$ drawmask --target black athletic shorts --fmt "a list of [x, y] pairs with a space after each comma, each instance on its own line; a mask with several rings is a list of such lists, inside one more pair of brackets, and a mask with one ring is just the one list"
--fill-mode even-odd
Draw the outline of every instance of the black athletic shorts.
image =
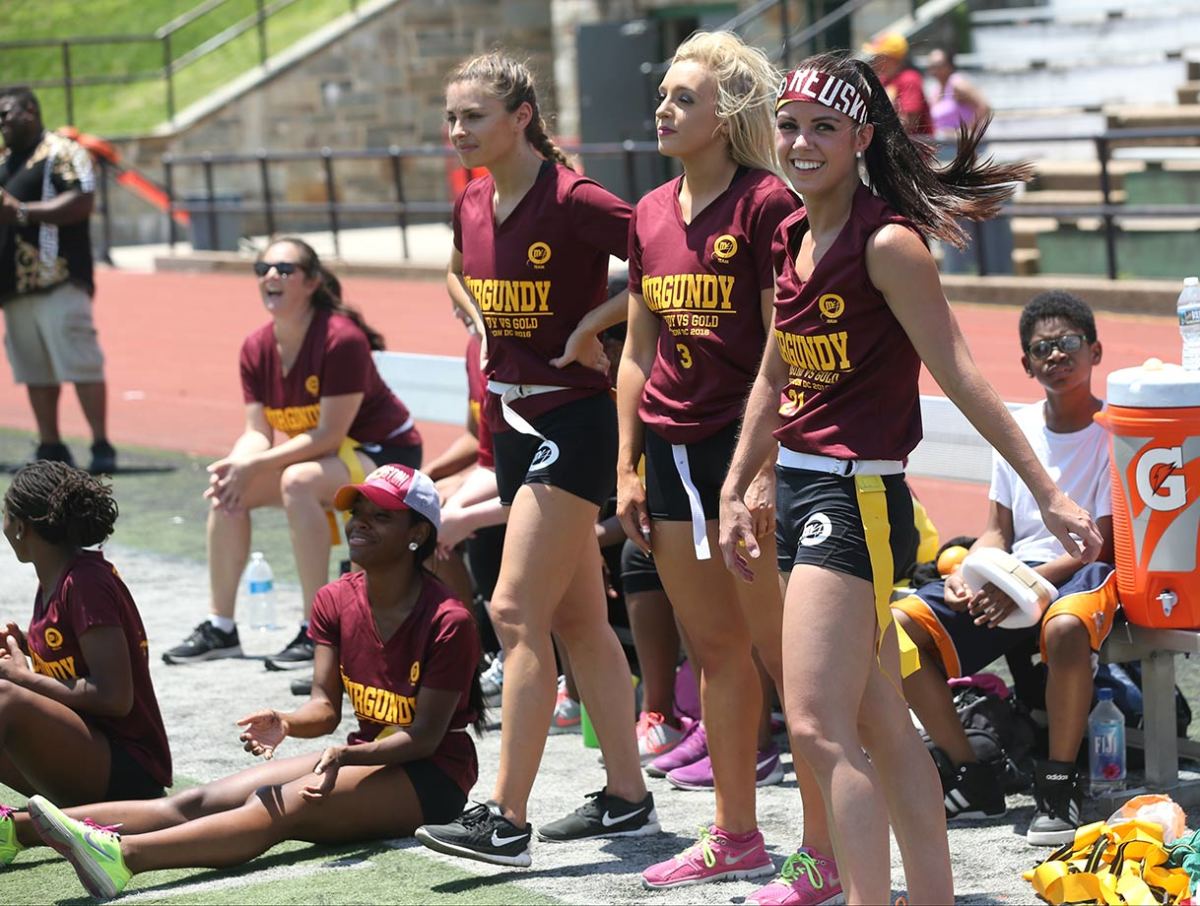
[[421, 465], [423, 456], [423, 445], [419, 443], [414, 445], [400, 446], [374, 443], [370, 444], [360, 444], [357, 449], [364, 453], [375, 463], [375, 467], [391, 464], [398, 464], [414, 469], [419, 469]]
[[403, 765], [415, 789], [422, 810], [423, 824], [442, 824], [451, 822], [461, 814], [468, 797], [449, 776], [427, 759], [420, 759]]
[[545, 484], [560, 488], [598, 506], [604, 505], [614, 491], [618, 439], [615, 405], [608, 392], [566, 403], [531, 420], [531, 424], [546, 440], [512, 430], [494, 433], [495, 467], [500, 500], [506, 506], [511, 504], [519, 488], [525, 484]]
[[[644, 434], [647, 505], [651, 518], [666, 521], [691, 521], [691, 507], [675, 461], [672, 445], [647, 426]], [[738, 422], [734, 421], [709, 437], [685, 446], [690, 478], [698, 493], [706, 520], [718, 519], [719, 513], [719, 496], [738, 437]]]
[[120, 741], [109, 736], [110, 756], [110, 770], [104, 798], [107, 801], [141, 800], [158, 798], [164, 796], [164, 789], [129, 752]]
[[[789, 573], [795, 565], [816, 565], [872, 582], [873, 576], [854, 477], [844, 477], [777, 466], [777, 511], [776, 532], [779, 570]], [[906, 576], [915, 561], [919, 538], [915, 525], [911, 496], [902, 474], [883, 476], [889, 528], [889, 539], [893, 562], [894, 581]]]
[[626, 539], [622, 548], [620, 561], [622, 585], [625, 594], [658, 591], [663, 591], [663, 585], [652, 556], [644, 553], [630, 540]]

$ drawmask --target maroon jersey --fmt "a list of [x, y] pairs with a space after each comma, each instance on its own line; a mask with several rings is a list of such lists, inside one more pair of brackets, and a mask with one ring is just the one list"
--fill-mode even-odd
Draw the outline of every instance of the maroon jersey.
[[128, 651], [134, 698], [130, 712], [120, 718], [79, 713], [81, 718], [126, 750], [158, 784], [168, 788], [172, 782], [172, 763], [168, 742], [150, 676], [147, 637], [133, 597], [111, 564], [98, 551], [81, 551], [47, 596], [39, 585], [33, 617], [25, 636], [34, 672], [61, 680], [71, 680], [92, 675], [79, 641], [92, 628], [113, 626], [122, 629]]
[[696, 215], [690, 224], [684, 223], [678, 199], [683, 176], [670, 181], [643, 197], [636, 208], [630, 230], [629, 287], [660, 320], [657, 353], [638, 408], [642, 421], [670, 443], [693, 443], [717, 432], [739, 417], [760, 362], [765, 338], [760, 294], [773, 287], [772, 239], [780, 222], [800, 206], [797, 198], [778, 177], [766, 171], [742, 169], [721, 195]]
[[380, 640], [366, 592], [366, 577], [364, 572], [353, 572], [322, 588], [315, 594], [309, 633], [314, 642], [337, 649], [342, 682], [359, 722], [359, 728], [347, 737], [350, 744], [373, 741], [388, 729], [408, 727], [414, 720], [418, 693], [422, 687], [460, 693], [459, 702], [446, 734], [429, 760], [468, 793], [478, 777], [478, 767], [474, 745], [467, 729], [476, 716], [469, 703], [470, 689], [482, 651], [474, 618], [446, 587], [427, 575], [417, 604], [397, 631], [385, 642]]
[[483, 468], [494, 469], [494, 453], [491, 432], [484, 410], [487, 394], [486, 379], [483, 374], [481, 358], [482, 338], [477, 334], [472, 333], [469, 339], [465, 356], [470, 411], [476, 422], [478, 447], [477, 464]]
[[[493, 211], [494, 181], [489, 175], [471, 181], [455, 202], [453, 221], [455, 247], [462, 253], [463, 279], [480, 309], [488, 336], [487, 378], [503, 382], [562, 386], [573, 389], [518, 400], [512, 408], [528, 419], [573, 400], [609, 390], [608, 376], [576, 362], [558, 370], [548, 362], [561, 355], [568, 336], [586, 314], [606, 300], [609, 255], [626, 257], [630, 206], [594, 182], [561, 165], [546, 162], [532, 186], [503, 223], [496, 227]], [[505, 427], [493, 421], [492, 428], [502, 431]]]
[[318, 309], [313, 316], [296, 359], [288, 375], [283, 374], [272, 323], [268, 323], [251, 333], [243, 343], [240, 359], [241, 378], [245, 403], [261, 402], [269, 425], [291, 437], [318, 427], [321, 398], [362, 392], [363, 398], [347, 436], [360, 444], [368, 443], [410, 447], [422, 441], [405, 406], [386, 385], [376, 370], [367, 337], [353, 321], [342, 315]]
[[840, 458], [903, 460], [921, 439], [921, 425], [918, 390], [919, 357], [881, 293], [870, 281], [865, 262], [865, 249], [869, 236], [886, 224], [897, 223], [916, 229], [862, 184], [855, 192], [849, 219], [805, 283], [795, 271], [795, 256], [809, 224], [804, 208], [782, 221], [773, 248], [777, 277], [774, 334], [781, 357], [788, 366], [789, 382], [781, 396], [779, 411], [785, 422], [773, 435], [788, 449]]

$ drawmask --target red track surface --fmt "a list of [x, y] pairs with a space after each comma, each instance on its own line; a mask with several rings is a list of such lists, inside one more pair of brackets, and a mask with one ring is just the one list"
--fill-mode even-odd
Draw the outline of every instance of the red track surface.
[[[110, 433], [116, 444], [135, 444], [216, 456], [223, 454], [240, 430], [243, 416], [236, 361], [243, 336], [266, 319], [251, 275], [132, 274], [106, 270], [97, 274], [96, 317], [108, 362]], [[461, 356], [465, 335], [452, 315], [441, 283], [350, 278], [345, 281], [348, 296], [387, 339], [390, 350]], [[983, 372], [1006, 400], [1025, 401], [1040, 398], [1038, 387], [1020, 371], [1016, 309], [962, 306], [956, 312]], [[1104, 376], [1113, 369], [1138, 364], [1151, 355], [1177, 359], [1180, 340], [1172, 318], [1097, 317], [1106, 356], [1094, 386], [1103, 394]], [[984, 516], [986, 493], [979, 485], [915, 478], [914, 486], [944, 535], [975, 532]], [[0, 388], [0, 425], [33, 430], [33, 421], [23, 389], [6, 380]], [[452, 425], [423, 424], [427, 455], [438, 453], [458, 431]], [[69, 436], [86, 436], [87, 430], [74, 399], [67, 397], [62, 406], [63, 430]], [[924, 373], [921, 392], [940, 395], [937, 385]]]

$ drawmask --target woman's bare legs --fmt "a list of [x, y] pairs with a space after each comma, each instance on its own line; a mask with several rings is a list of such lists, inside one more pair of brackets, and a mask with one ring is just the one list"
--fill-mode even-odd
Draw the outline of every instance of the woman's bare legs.
[[632, 683], [620, 644], [607, 621], [607, 607], [594, 528], [598, 507], [557, 487], [525, 484], [518, 491], [510, 511], [500, 574], [491, 604], [492, 621], [506, 654], [502, 706], [502, 745], [498, 774], [492, 798], [514, 824], [525, 825], [527, 802], [542, 756], [553, 709], [557, 676], [551, 630], [556, 631], [567, 647], [581, 692], [604, 753], [610, 794], [635, 802], [645, 796], [634, 732]]

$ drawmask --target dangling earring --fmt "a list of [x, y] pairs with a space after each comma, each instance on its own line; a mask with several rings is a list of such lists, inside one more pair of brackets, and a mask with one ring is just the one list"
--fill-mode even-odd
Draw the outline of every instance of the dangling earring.
[[861, 160], [863, 159], [863, 152], [861, 151], [857, 151], [856, 154], [856, 159]]
[[419, 549], [420, 545], [417, 541], [414, 540], [409, 542], [407, 546], [409, 550], [414, 552]]

